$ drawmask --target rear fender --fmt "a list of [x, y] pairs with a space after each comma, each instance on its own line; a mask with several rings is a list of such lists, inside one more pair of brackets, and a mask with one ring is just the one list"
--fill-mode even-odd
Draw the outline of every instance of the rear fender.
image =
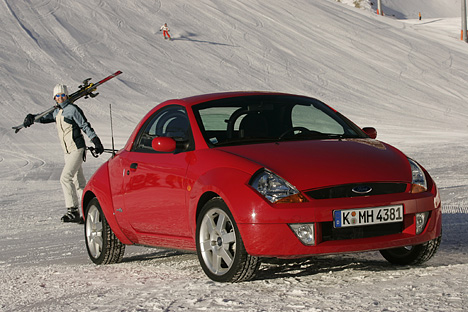
[[83, 217], [86, 218], [86, 212], [85, 210], [90, 201], [95, 197], [98, 199], [102, 210], [109, 225], [116, 236], [123, 244], [134, 244], [122, 232], [118, 223], [115, 218], [109, 179], [108, 164], [107, 162], [96, 171], [89, 181], [84, 190], [82, 200]]

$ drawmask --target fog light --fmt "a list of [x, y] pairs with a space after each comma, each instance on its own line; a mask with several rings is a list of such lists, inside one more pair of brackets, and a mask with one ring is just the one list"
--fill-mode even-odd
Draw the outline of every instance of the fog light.
[[309, 223], [311, 224], [289, 224], [290, 227], [295, 234], [304, 245], [314, 245], [315, 243], [314, 223]]
[[424, 212], [422, 213], [416, 213], [416, 233], [417, 235], [422, 233], [427, 223], [429, 212]]

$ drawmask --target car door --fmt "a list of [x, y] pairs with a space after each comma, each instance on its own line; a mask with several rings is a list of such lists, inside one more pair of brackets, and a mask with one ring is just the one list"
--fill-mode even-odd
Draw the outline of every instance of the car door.
[[[190, 126], [185, 109], [180, 106], [174, 105], [159, 110], [142, 126], [131, 151], [125, 154], [122, 160], [125, 175], [124, 190], [125, 216], [127, 222], [137, 233], [159, 234], [182, 237], [190, 237], [188, 213], [186, 207], [186, 175], [188, 164], [188, 155], [193, 149], [193, 140], [191, 135]], [[170, 137], [175, 139], [178, 144], [184, 146], [183, 150], [178, 149], [171, 153], [156, 152], [151, 145], [152, 139], [159, 136]]]

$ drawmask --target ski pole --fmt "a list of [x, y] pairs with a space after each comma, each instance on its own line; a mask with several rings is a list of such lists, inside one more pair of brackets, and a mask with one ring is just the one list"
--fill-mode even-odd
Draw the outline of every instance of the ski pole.
[[[99, 154], [97, 154], [94, 147], [86, 147], [86, 150], [89, 150], [91, 153], [93, 157], [98, 158], [99, 156]], [[118, 151], [119, 150], [109, 149], [104, 149], [104, 152], [107, 153], [116, 154], [114, 153]]]

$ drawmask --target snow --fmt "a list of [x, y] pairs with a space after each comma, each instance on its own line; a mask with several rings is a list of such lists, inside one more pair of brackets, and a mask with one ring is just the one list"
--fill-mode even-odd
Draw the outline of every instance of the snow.
[[[467, 74], [468, 46], [460, 40], [459, 0], [382, 0], [385, 17], [376, 15], [372, 6], [362, 0], [362, 8], [355, 8], [352, 0], [232, 1], [221, 0], [177, 1], [150, 0], [146, 1], [45, 0], [29, 1], [3, 0], [0, 4], [0, 125], [0, 249], [0, 311], [202, 311], [464, 311], [468, 305], [466, 281], [468, 277], [468, 159], [466, 145], [468, 134]], [[444, 207], [442, 245], [434, 258], [420, 267], [396, 267], [387, 263], [377, 252], [314, 257], [302, 262], [270, 261], [263, 265], [256, 281], [235, 284], [218, 284], [208, 279], [201, 270], [195, 254], [163, 249], [128, 246], [123, 264], [96, 266], [87, 258], [82, 225], [61, 224], [60, 218], [65, 211], [59, 180], [63, 164], [62, 153], [53, 125], [34, 125], [15, 134], [11, 127], [20, 124], [27, 113], [38, 113], [52, 106], [52, 88], [58, 82], [64, 83], [74, 90], [84, 78], [92, 77], [94, 82], [120, 69], [123, 74], [100, 87], [98, 98], [78, 101], [106, 147], [110, 149], [109, 103], [112, 107], [116, 147], [122, 147], [136, 124], [149, 109], [164, 100], [211, 92], [235, 90], [270, 90], [302, 94], [317, 97], [348, 116], [361, 127], [376, 126], [379, 140], [392, 144], [420, 162], [432, 175], [439, 187]], [[95, 159], [89, 156], [83, 170], [88, 178], [109, 155]], [[165, 42], [158, 28], [167, 21], [174, 40]], [[419, 10], [424, 18], [417, 20]]]

